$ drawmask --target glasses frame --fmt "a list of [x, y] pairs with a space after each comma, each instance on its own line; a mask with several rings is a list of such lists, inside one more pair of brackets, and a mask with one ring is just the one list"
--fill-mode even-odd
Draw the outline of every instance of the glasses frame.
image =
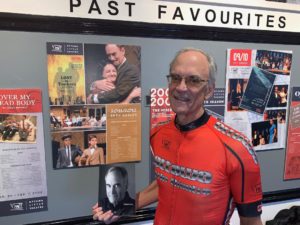
[[[177, 86], [181, 84], [182, 80], [184, 80], [185, 84], [188, 88], [197, 88], [201, 87], [202, 84], [207, 82], [210, 80], [205, 80], [200, 78], [199, 76], [195, 75], [189, 75], [185, 77], [181, 76], [178, 74], [171, 73], [171, 74], [166, 75], [167, 80], [170, 86], [171, 85], [175, 85]], [[193, 83], [192, 80], [195, 79], [196, 79], [198, 83]], [[180, 80], [176, 81], [175, 80], [175, 76]]]

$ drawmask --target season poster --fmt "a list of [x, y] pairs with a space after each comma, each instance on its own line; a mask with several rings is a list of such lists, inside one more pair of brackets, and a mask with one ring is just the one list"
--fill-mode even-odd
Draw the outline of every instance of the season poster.
[[172, 119], [175, 115], [175, 114], [170, 107], [170, 104], [168, 96], [169, 89], [167, 88], [151, 88], [150, 91], [150, 125], [151, 125], [150, 129], [154, 128], [165, 123], [166, 123]]
[[7, 216], [35, 212], [47, 210], [47, 190], [46, 177], [45, 156], [42, 109], [41, 89], [1, 89], [0, 92], [0, 179], [0, 216]]
[[[141, 102], [141, 48], [137, 46], [122, 45], [113, 43], [105, 44], [75, 43], [48, 42], [47, 46], [48, 60], [48, 83], [49, 89], [50, 118], [53, 158], [53, 167], [57, 169], [68, 168], [75, 168], [120, 162], [137, 161], [141, 160], [141, 138], [140, 134], [141, 126]], [[123, 108], [135, 110], [131, 114]], [[114, 113], [119, 109], [119, 113]]]
[[300, 137], [300, 87], [293, 87], [291, 94], [291, 99], [292, 97], [289, 114], [288, 133], [285, 164], [284, 178], [285, 180], [294, 179], [299, 179], [300, 177], [300, 141], [299, 143]]
[[286, 138], [286, 131], [287, 109], [288, 105], [292, 60], [292, 52], [288, 51], [243, 49], [228, 49], [227, 54], [226, 86], [225, 113], [225, 123], [245, 134], [251, 140], [255, 150], [259, 150], [278, 149], [285, 148]]

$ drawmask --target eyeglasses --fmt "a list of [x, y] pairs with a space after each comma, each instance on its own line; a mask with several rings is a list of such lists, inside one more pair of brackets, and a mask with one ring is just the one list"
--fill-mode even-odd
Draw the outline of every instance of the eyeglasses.
[[208, 82], [208, 80], [204, 80], [199, 77], [200, 76], [192, 75], [184, 77], [181, 76], [177, 74], [170, 74], [166, 76], [168, 81], [169, 85], [177, 85], [181, 84], [181, 83], [184, 78], [185, 83], [187, 87], [200, 87], [202, 83]]

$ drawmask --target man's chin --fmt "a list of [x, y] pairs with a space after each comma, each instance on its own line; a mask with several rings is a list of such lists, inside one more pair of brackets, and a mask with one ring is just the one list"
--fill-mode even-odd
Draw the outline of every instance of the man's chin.
[[178, 115], [185, 115], [188, 111], [188, 107], [186, 106], [176, 106], [178, 107], [174, 107], [172, 108], [174, 112]]

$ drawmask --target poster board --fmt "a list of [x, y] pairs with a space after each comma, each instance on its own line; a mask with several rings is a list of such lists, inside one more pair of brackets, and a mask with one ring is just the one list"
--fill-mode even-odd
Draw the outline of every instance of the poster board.
[[[141, 109], [142, 121], [142, 161], [135, 164], [136, 176], [136, 191], [142, 189], [149, 183], [150, 177], [149, 172], [150, 168], [149, 139], [149, 107], [145, 99], [152, 87], [166, 87], [167, 83], [165, 76], [168, 72], [168, 66], [175, 53], [180, 49], [187, 46], [201, 48], [214, 56], [218, 67], [216, 87], [225, 87], [226, 51], [229, 48], [273, 49], [292, 50], [295, 62], [300, 58], [299, 39], [287, 36], [283, 39], [277, 36], [273, 37], [268, 32], [264, 33], [267, 38], [263, 39], [259, 33], [250, 40], [242, 36], [256, 33], [243, 31], [239, 35], [232, 31], [205, 29], [203, 35], [198, 34], [203, 31], [200, 27], [194, 35], [189, 26], [177, 31], [170, 26], [166, 29], [167, 32], [150, 32], [149, 27], [136, 24], [137, 28], [144, 27], [140, 33], [138, 29], [131, 28], [125, 23], [120, 23], [121, 30], [115, 31], [110, 29], [119, 23], [115, 22], [108, 23], [104, 22], [95, 25], [93, 35], [86, 35], [82, 32], [87, 29], [78, 21], [72, 25], [71, 20], [64, 20], [64, 25], [58, 26], [59, 19], [52, 20], [46, 31], [40, 23], [46, 21], [42, 17], [38, 24], [35, 19], [29, 17], [20, 27], [14, 27], [14, 30], [1, 30], [0, 54], [1, 76], [7, 78], [1, 80], [0, 88], [30, 88], [34, 85], [44, 90], [48, 89], [47, 76], [47, 61], [46, 42], [71, 42], [76, 43], [80, 42], [102, 44], [109, 42], [124, 43], [130, 45], [139, 45], [143, 48], [141, 65], [142, 71], [142, 105]], [[67, 170], [59, 171], [53, 169], [51, 139], [47, 138], [50, 133], [49, 118], [45, 116], [44, 122], [46, 162], [49, 204], [47, 212], [36, 213], [34, 217], [30, 215], [20, 215], [12, 217], [0, 217], [0, 223], [5, 224], [32, 223], [47, 221], [61, 220], [69, 218], [91, 216], [91, 207], [96, 201], [98, 194], [98, 184], [99, 168], [85, 168], [81, 170]], [[283, 177], [285, 150], [281, 151], [265, 151], [257, 153], [261, 165], [263, 189], [265, 193], [282, 192], [300, 187], [300, 180], [284, 182]], [[300, 84], [300, 78], [294, 75], [291, 80], [291, 84]], [[48, 116], [49, 110], [49, 105], [43, 103], [43, 113]], [[292, 69], [292, 73], [297, 74], [300, 66], [295, 63]], [[48, 102], [49, 97], [46, 91], [43, 94], [43, 102]], [[163, 30], [164, 26], [158, 25], [156, 31]], [[40, 32], [31, 32], [35, 30]]]

